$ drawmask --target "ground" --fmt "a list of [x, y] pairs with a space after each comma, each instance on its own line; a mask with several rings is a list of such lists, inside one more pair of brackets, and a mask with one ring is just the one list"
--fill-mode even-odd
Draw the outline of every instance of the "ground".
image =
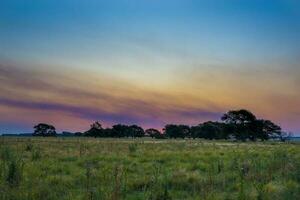
[[260, 142], [248, 142], [244, 143], [220, 141], [209, 141], [188, 139], [184, 140], [123, 139], [67, 138], [29, 138], [1, 137], [0, 142], [0, 199], [31, 200], [85, 200], [108, 199], [112, 200], [123, 199], [160, 199], [188, 199], [192, 200], [201, 199], [288, 199], [300, 199], [300, 143]]

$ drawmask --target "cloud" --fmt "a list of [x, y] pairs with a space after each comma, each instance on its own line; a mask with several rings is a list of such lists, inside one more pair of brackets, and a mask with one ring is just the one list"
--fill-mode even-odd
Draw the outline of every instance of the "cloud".
[[8, 99], [0, 98], [0, 104], [8, 106], [23, 108], [29, 109], [42, 110], [46, 112], [49, 111], [57, 111], [70, 113], [76, 116], [81, 117], [88, 119], [96, 119], [114, 121], [114, 120], [122, 122], [126, 121], [137, 120], [132, 115], [131, 117], [129, 112], [126, 116], [125, 116], [121, 114], [117, 114], [109, 113], [105, 111], [98, 108], [92, 108], [80, 107], [55, 103], [32, 102], [25, 101], [21, 101]]
[[[209, 120], [218, 120], [223, 113], [230, 109], [243, 108], [248, 108], [260, 116], [283, 123], [285, 127], [291, 125], [283, 119], [291, 116], [293, 110], [298, 112], [297, 108], [299, 96], [292, 87], [291, 81], [284, 76], [284, 80], [277, 80], [282, 83], [278, 92], [274, 86], [280, 85], [280, 83], [273, 84], [273, 79], [280, 76], [273, 71], [267, 80], [261, 80], [262, 75], [257, 75], [254, 69], [251, 73], [230, 71], [217, 72], [207, 69], [201, 74], [201, 70], [190, 72], [186, 68], [185, 73], [178, 71], [178, 81], [169, 82], [170, 87], [162, 84], [160, 88], [143, 85], [135, 80], [125, 80], [99, 73], [93, 73], [86, 71], [72, 71], [65, 74], [65, 70], [57, 71], [46, 70], [42, 71], [37, 68], [33, 68], [0, 64], [0, 110], [3, 114], [0, 118], [0, 122], [7, 122], [5, 116], [10, 116], [11, 121], [15, 118], [11, 115], [26, 117], [26, 123], [36, 123], [38, 119], [60, 124], [60, 128], [72, 129], [72, 120], [76, 123], [82, 123], [81, 127], [87, 127], [87, 123], [98, 120], [109, 126], [116, 123], [139, 124], [145, 127], [152, 127], [160, 128], [167, 123], [174, 123], [197, 124]], [[293, 115], [294, 122], [300, 117]], [[209, 72], [210, 76], [206, 77], [205, 72]], [[267, 84], [259, 87], [259, 83]], [[296, 74], [294, 80], [298, 80]], [[292, 127], [298, 127], [293, 123]]]
[[44, 80], [45, 78], [45, 73], [43, 76], [42, 74], [32, 70], [25, 70], [21, 68], [23, 67], [17, 67], [10, 65], [8, 65], [0, 64], [0, 76], [1, 88], [8, 86], [19, 88], [29, 88], [33, 90], [36, 89], [40, 90], [47, 89], [54, 87], [53, 85], [48, 83]]
[[206, 119], [217, 120], [221, 117], [222, 113], [220, 112], [216, 112], [200, 109], [193, 109], [191, 110], [183, 110], [173, 111], [174, 114], [178, 116], [180, 116], [184, 118], [193, 119], [201, 119], [205, 118]]
[[[138, 124], [144, 126], [149, 127], [153, 126], [157, 128], [161, 128], [167, 122], [171, 123], [177, 122], [178, 119], [183, 119], [183, 121], [188, 122], [192, 124], [199, 123], [208, 118], [217, 119], [220, 115], [220, 113], [206, 111], [204, 110], [171, 110], [160, 113], [155, 107], [153, 110], [148, 110], [145, 112], [140, 112], [140, 105], [136, 105], [137, 110], [132, 110], [132, 107], [124, 108], [123, 110], [116, 113], [106, 111], [96, 107], [95, 108], [85, 107], [66, 105], [54, 103], [32, 102], [0, 98], [0, 105], [30, 110], [37, 110], [42, 111], [46, 113], [56, 111], [63, 115], [71, 115], [76, 118], [81, 118], [92, 121], [99, 120], [109, 125], [117, 123], [132, 124]], [[172, 120], [169, 121], [163, 117], [167, 116], [166, 115]], [[150, 113], [152, 112], [156, 113], [156, 116]]]
[[[49, 73], [43, 73], [36, 70], [22, 69], [20, 67], [0, 65], [1, 77], [0, 82], [1, 84], [0, 89], [2, 92], [0, 98], [0, 105], [8, 107], [27, 110], [29, 116], [35, 121], [35, 116], [30, 113], [30, 110], [40, 111], [44, 113], [51, 112], [51, 120], [53, 117], [53, 112], [59, 112], [60, 115], [65, 115], [90, 121], [99, 120], [109, 125], [116, 123], [124, 123], [129, 124], [136, 123], [148, 127], [153, 126], [160, 129], [165, 123], [170, 123], [180, 121], [190, 123], [198, 123], [205, 119], [215, 119], [219, 113], [209, 110], [210, 108], [200, 109], [194, 106], [190, 106], [188, 102], [180, 103], [181, 99], [186, 97], [181, 97], [174, 94], [152, 91], [124, 82], [111, 80], [110, 84], [99, 82], [94, 86], [92, 81], [78, 80], [73, 79], [66, 75]], [[68, 79], [68, 85], [63, 81]], [[217, 108], [211, 104], [211, 109]]]

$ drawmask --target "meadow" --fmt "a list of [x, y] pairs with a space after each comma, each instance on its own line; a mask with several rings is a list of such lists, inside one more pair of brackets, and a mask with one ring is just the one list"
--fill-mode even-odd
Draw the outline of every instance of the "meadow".
[[158, 140], [146, 138], [134, 139], [100, 139], [76, 137], [69, 138], [9, 137], [0, 137], [0, 200], [100, 200], [139, 199], [155, 200], [188, 199], [192, 200], [203, 199], [238, 199], [242, 200], [263, 199], [285, 199], [289, 200], [300, 199], [300, 143], [260, 142], [246, 142], [210, 141], [195, 139], [178, 140], [172, 139]]

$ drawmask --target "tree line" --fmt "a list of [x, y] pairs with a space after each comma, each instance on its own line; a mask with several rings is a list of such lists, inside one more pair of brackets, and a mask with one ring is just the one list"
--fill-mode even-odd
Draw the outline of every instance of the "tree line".
[[[147, 136], [158, 139], [175, 138], [190, 138], [218, 139], [234, 139], [244, 141], [249, 140], [253, 141], [260, 140], [266, 140], [274, 138], [278, 138], [282, 140], [286, 138], [287, 134], [282, 131], [281, 127], [269, 120], [259, 119], [251, 112], [242, 108], [241, 110], [233, 110], [226, 113], [221, 117], [221, 121], [212, 122], [212, 121], [201, 123], [195, 126], [191, 126], [180, 124], [167, 124], [162, 131], [152, 128], [144, 130], [143, 128], [137, 125], [128, 125], [120, 124], [114, 125], [110, 128], [103, 128], [100, 122], [96, 121], [90, 127], [90, 129], [82, 133], [80, 132], [75, 133], [74, 136], [99, 137], [106, 137], [117, 138], [128, 137], [137, 138]], [[47, 124], [39, 124], [34, 127], [34, 136], [56, 136], [55, 126]]]

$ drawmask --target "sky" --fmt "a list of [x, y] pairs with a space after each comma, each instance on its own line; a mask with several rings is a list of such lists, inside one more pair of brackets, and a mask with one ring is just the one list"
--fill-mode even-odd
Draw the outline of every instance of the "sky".
[[259, 118], [269, 119], [282, 126], [284, 130], [300, 134], [300, 2], [296, 0], [137, 0], [89, 0], [0, 0], [0, 133], [32, 132], [33, 126], [40, 122], [53, 124], [60, 131], [86, 131], [92, 122], [98, 120], [106, 127], [119, 123], [140, 125], [146, 128], [153, 127], [161, 129], [166, 123], [179, 123], [193, 125], [210, 120], [219, 120], [223, 113], [233, 109], [249, 109]]

